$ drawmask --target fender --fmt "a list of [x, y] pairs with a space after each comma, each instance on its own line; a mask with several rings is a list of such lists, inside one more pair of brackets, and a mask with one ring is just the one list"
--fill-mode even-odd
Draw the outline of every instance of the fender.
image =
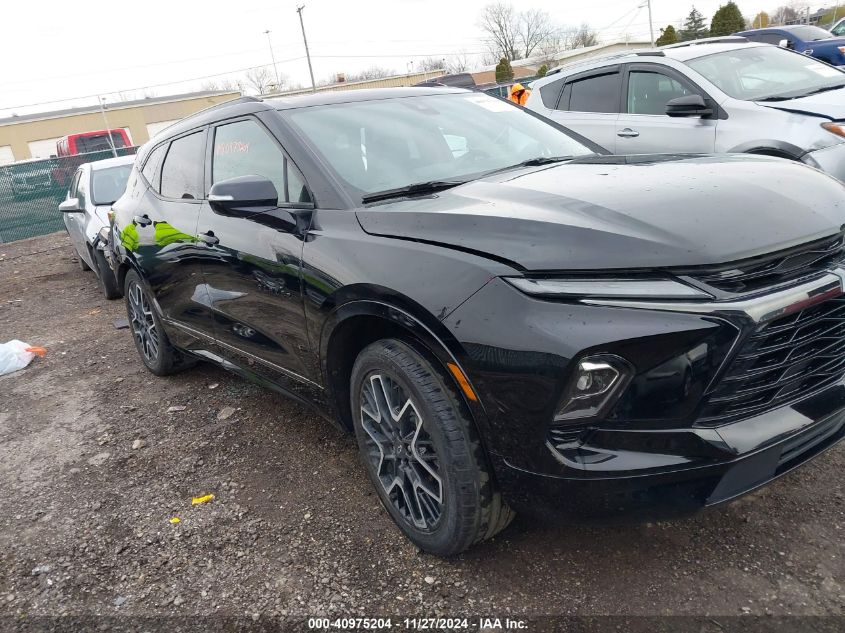
[[[388, 302], [376, 299], [355, 299], [339, 305], [326, 317], [320, 335], [320, 360], [324, 383], [330, 390], [331, 384], [327, 365], [329, 346], [332, 336], [339, 326], [351, 318], [362, 316], [378, 317], [395, 325], [418, 341], [440, 364], [444, 372], [449, 378], [455, 390], [460, 396], [462, 403], [477, 426], [487, 428], [487, 417], [483, 405], [479, 399], [471, 400], [447, 368], [447, 364], [451, 363], [457, 366], [474, 393], [479, 393], [472, 385], [469, 375], [465, 372], [461, 359], [463, 355], [460, 344], [446, 327], [431, 315], [429, 319], [420, 318], [405, 309]], [[486, 433], [479, 433], [482, 443]]]
[[784, 141], [772, 139], [761, 139], [744, 143], [729, 149], [727, 153], [764, 153], [768, 151], [775, 152], [791, 159], [796, 160], [801, 160], [808, 152], [800, 147]]

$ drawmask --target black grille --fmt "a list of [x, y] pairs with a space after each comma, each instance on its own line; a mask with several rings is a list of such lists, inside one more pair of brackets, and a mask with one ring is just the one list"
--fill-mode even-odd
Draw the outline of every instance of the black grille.
[[792, 281], [822, 270], [845, 257], [845, 236], [839, 234], [834, 236], [775, 253], [720, 266], [698, 269], [678, 270], [678, 274], [687, 275], [714, 288], [731, 293], [744, 293], [766, 288], [782, 283]]
[[549, 441], [555, 448], [560, 449], [569, 447], [579, 442], [584, 434], [586, 427], [577, 424], [563, 427], [551, 427], [549, 434]]
[[783, 405], [800, 398], [836, 381], [845, 374], [845, 297], [838, 297], [775, 320], [758, 328], [747, 340], [731, 364], [725, 376], [710, 395], [699, 423], [711, 425], [757, 414]]

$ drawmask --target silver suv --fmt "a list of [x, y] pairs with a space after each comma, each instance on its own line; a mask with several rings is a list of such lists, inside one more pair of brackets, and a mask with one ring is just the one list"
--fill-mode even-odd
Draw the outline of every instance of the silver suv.
[[845, 72], [822, 62], [776, 46], [749, 42], [743, 38], [725, 38], [650, 50], [639, 50], [564, 67], [535, 82], [526, 107], [554, 120], [617, 154], [640, 154], [673, 152], [714, 153], [734, 152], [772, 155], [801, 161], [845, 181]]

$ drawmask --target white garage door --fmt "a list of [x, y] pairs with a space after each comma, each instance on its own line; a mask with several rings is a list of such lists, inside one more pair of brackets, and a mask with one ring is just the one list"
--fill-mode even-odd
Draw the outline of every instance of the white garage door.
[[164, 129], [177, 122], [178, 122], [178, 118], [177, 120], [171, 120], [152, 123], [147, 124], [147, 131], [150, 138], [152, 138], [157, 134]]
[[14, 162], [14, 157], [11, 146], [0, 146], [0, 165], [6, 165]]
[[51, 156], [55, 156], [57, 152], [56, 143], [60, 137], [40, 140], [36, 141], [32, 141], [28, 143], [31, 158], [36, 159], [50, 158]]

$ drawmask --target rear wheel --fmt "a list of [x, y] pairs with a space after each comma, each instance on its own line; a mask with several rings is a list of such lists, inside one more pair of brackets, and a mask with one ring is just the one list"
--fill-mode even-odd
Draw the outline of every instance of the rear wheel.
[[193, 363], [171, 344], [154, 309], [153, 304], [137, 273], [133, 270], [126, 274], [124, 289], [128, 320], [135, 344], [142, 361], [148, 370], [155, 375], [164, 376], [177, 372]]
[[97, 271], [100, 287], [106, 299], [116, 299], [120, 297], [121, 293], [114, 273], [108, 263], [103, 252], [98, 249], [93, 249], [93, 260], [97, 266]]
[[363, 461], [383, 505], [406, 536], [425, 552], [445, 556], [457, 554], [479, 541], [492, 536], [508, 525], [513, 516], [496, 489], [485, 454], [472, 424], [461, 411], [457, 397], [442, 373], [404, 342], [390, 339], [375, 342], [361, 352], [354, 365], [351, 378], [351, 401], [356, 435]]

